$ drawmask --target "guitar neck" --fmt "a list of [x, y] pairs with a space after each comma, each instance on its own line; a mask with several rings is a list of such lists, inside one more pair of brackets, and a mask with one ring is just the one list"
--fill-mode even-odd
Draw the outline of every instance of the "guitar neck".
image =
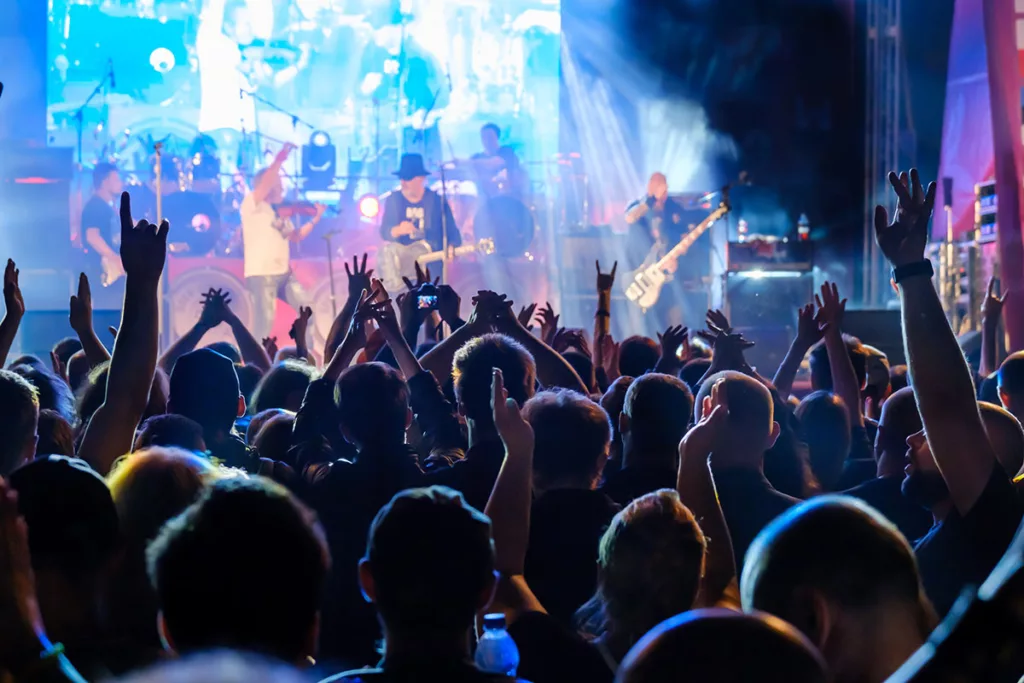
[[[415, 260], [421, 264], [439, 261], [444, 258], [445, 252], [443, 251], [435, 251], [422, 255]], [[476, 249], [476, 245], [468, 245], [454, 248], [454, 255], [461, 256], [474, 252]]]
[[687, 233], [664, 257], [657, 262], [656, 267], [663, 268], [669, 263], [685, 254], [691, 245], [716, 221], [724, 215], [724, 211], [716, 211], [710, 215], [698, 225]]

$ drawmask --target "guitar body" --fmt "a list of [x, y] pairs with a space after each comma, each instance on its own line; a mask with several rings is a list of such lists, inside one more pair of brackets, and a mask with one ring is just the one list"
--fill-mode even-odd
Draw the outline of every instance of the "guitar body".
[[656, 265], [648, 265], [634, 271], [626, 283], [625, 293], [628, 300], [639, 306], [645, 311], [654, 306], [658, 300], [663, 286], [671, 279], [666, 272]]
[[386, 242], [378, 252], [376, 269], [387, 291], [396, 293], [404, 290], [403, 276], [409, 277], [415, 274], [415, 263], [422, 257], [433, 251], [429, 243], [425, 241], [418, 241], [408, 245], [404, 245], [397, 242]]

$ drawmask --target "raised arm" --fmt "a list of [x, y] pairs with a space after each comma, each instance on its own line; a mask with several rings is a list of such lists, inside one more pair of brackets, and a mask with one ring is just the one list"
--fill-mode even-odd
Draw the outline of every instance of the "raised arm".
[[1001, 297], [994, 294], [995, 279], [991, 278], [988, 283], [987, 291], [982, 310], [982, 338], [980, 368], [981, 377], [987, 377], [995, 373], [999, 369], [998, 346], [999, 325], [1003, 308], [1008, 292], [1004, 292]]
[[70, 325], [77, 335], [82, 345], [87, 360], [92, 368], [110, 360], [110, 354], [98, 337], [93, 326], [93, 314], [90, 283], [86, 274], [80, 273], [77, 295], [71, 297], [69, 307], [69, 319]]
[[242, 358], [245, 364], [254, 366], [265, 372], [269, 370], [273, 360], [267, 352], [262, 343], [255, 338], [249, 330], [229, 307], [231, 300], [222, 294], [221, 302], [217, 305], [223, 307], [220, 316], [230, 327]]
[[258, 203], [264, 202], [269, 194], [275, 183], [279, 181], [279, 175], [281, 169], [291, 152], [295, 149], [295, 145], [291, 143], [285, 143], [281, 150], [279, 151], [270, 165], [260, 176], [259, 180], [253, 188], [253, 196], [257, 204]]
[[738, 578], [731, 537], [718, 499], [709, 461], [721, 433], [728, 428], [728, 407], [719, 383], [713, 387], [710, 395], [705, 397], [701, 409], [701, 419], [685, 436], [679, 446], [679, 464], [677, 480], [677, 490], [681, 500], [693, 513], [708, 541], [708, 549], [706, 571], [701, 584], [701, 598], [703, 606], [714, 606], [726, 590]]
[[589, 391], [586, 385], [569, 363], [557, 352], [546, 343], [529, 332], [519, 321], [512, 310], [512, 302], [503, 302], [500, 306], [496, 306], [494, 321], [495, 330], [512, 338], [524, 346], [532, 355], [536, 364], [538, 379], [545, 388], [567, 388], [588, 396]]
[[308, 339], [308, 323], [314, 313], [310, 307], [300, 307], [297, 318], [293, 323], [289, 335], [295, 343], [296, 347], [296, 353], [299, 359], [305, 361], [309, 358]]
[[158, 343], [158, 288], [165, 260], [168, 224], [165, 220], [158, 228], [144, 220], [133, 226], [129, 196], [126, 191], [121, 197], [121, 256], [126, 272], [125, 294], [122, 317], [109, 368], [105, 397], [86, 429], [78, 455], [88, 462], [101, 474], [105, 475], [118, 457], [130, 451], [136, 428], [146, 408], [157, 361]]
[[818, 310], [817, 318], [825, 339], [834, 391], [844, 402], [849, 413], [852, 427], [864, 427], [862, 406], [861, 388], [842, 335], [842, 318], [845, 311], [846, 299], [840, 299], [837, 286], [833, 283], [826, 282], [822, 285], [820, 297], [816, 295]]
[[997, 464], [980, 416], [970, 371], [954, 334], [949, 325], [931, 281], [931, 267], [924, 257], [935, 194], [935, 184], [931, 183], [925, 192], [915, 168], [909, 175], [890, 173], [889, 180], [899, 199], [891, 224], [885, 207], [876, 207], [875, 226], [877, 243], [892, 265], [901, 300], [903, 333], [911, 382], [929, 446], [958, 511], [965, 515], [979, 498]]
[[783, 400], [787, 399], [792, 392], [792, 386], [797, 372], [804, 358], [811, 347], [821, 339], [822, 334], [818, 324], [815, 320], [814, 304], [807, 304], [798, 310], [798, 330], [785, 357], [779, 367], [774, 378], [773, 383]]
[[19, 272], [13, 260], [8, 259], [3, 278], [3, 294], [5, 305], [5, 314], [3, 319], [0, 323], [0, 368], [4, 367], [26, 309], [19, 285]]
[[220, 290], [210, 288], [203, 296], [200, 315], [192, 327], [174, 342], [159, 359], [159, 366], [165, 372], [170, 374], [178, 358], [194, 350], [208, 331], [216, 327], [224, 321], [224, 314], [227, 309], [224, 303], [225, 294]]

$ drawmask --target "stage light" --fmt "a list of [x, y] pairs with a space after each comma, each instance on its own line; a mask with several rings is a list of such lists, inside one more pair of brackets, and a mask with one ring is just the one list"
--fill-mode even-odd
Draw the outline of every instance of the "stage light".
[[312, 133], [308, 144], [303, 147], [302, 162], [302, 171], [305, 181], [303, 186], [305, 190], [321, 191], [326, 190], [333, 184], [336, 166], [336, 149], [331, 142], [330, 136], [325, 131], [317, 130]]
[[380, 209], [379, 201], [376, 195], [368, 194], [361, 197], [358, 202], [358, 208], [361, 216], [368, 219], [374, 219], [379, 215]]
[[176, 62], [175, 57], [172, 51], [165, 47], [162, 47], [152, 50], [149, 60], [151, 67], [159, 73], [166, 74], [176, 66]]

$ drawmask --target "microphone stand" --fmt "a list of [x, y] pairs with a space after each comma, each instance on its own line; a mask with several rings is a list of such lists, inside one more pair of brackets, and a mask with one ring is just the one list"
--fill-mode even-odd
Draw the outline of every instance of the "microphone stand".
[[335, 279], [333, 265], [333, 251], [331, 239], [334, 235], [339, 234], [338, 230], [324, 232], [323, 238], [326, 244], [328, 273], [329, 277], [330, 297], [332, 308], [332, 316], [337, 319], [337, 311], [336, 294]]

